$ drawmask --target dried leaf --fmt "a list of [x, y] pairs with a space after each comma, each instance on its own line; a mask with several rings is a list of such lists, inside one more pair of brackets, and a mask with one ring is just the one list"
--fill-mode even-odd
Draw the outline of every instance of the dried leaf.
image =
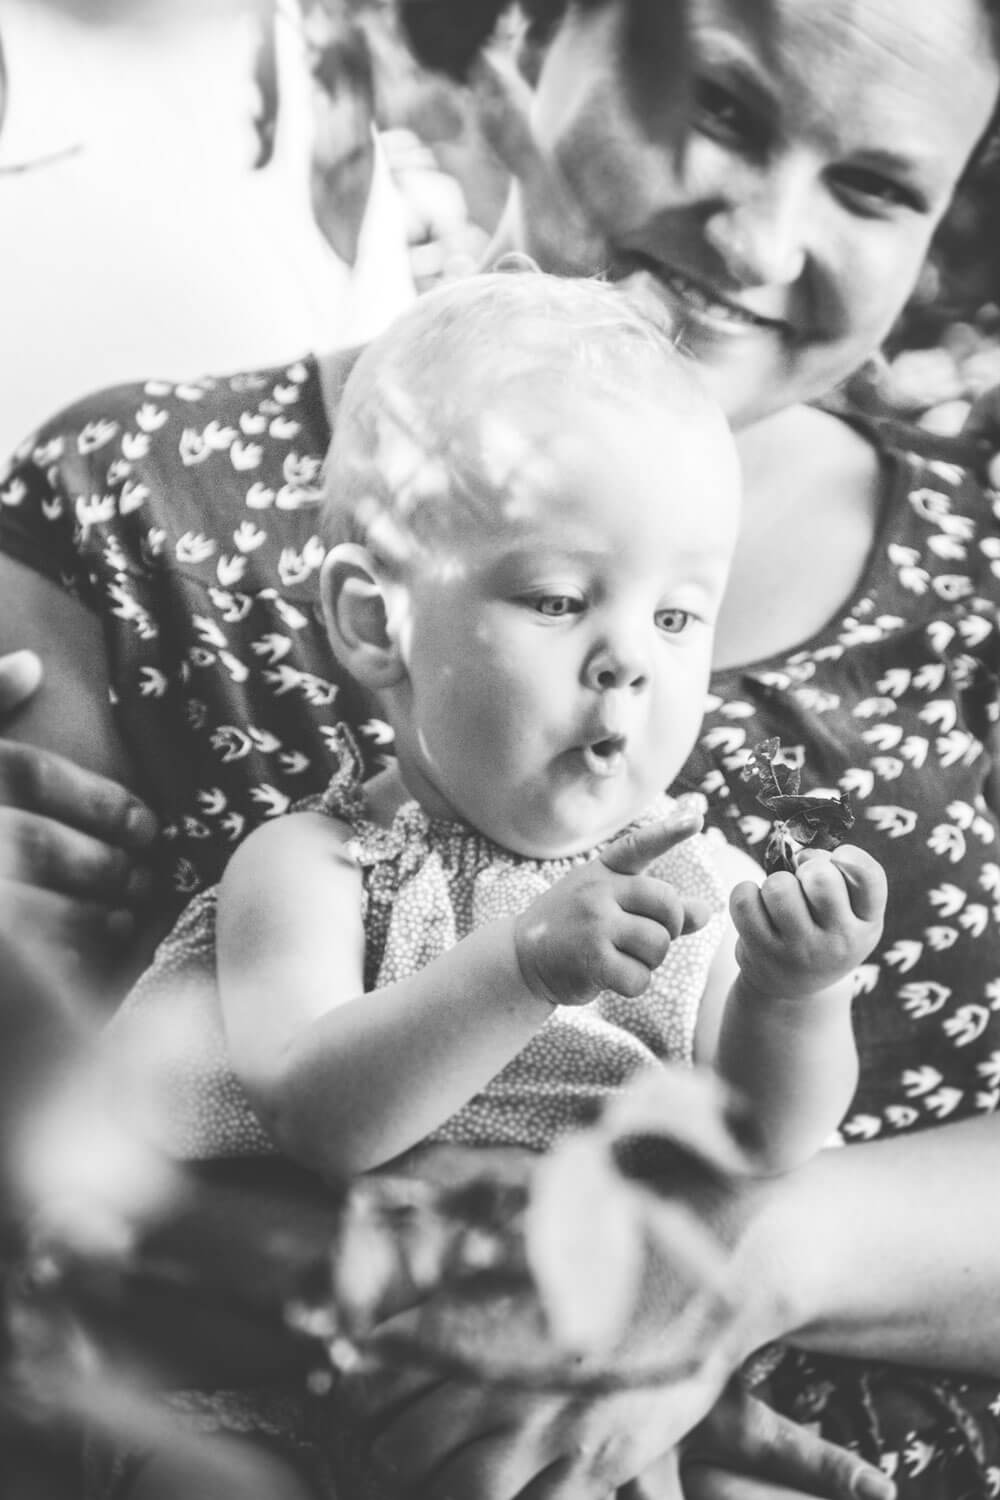
[[815, 793], [799, 793], [800, 770], [782, 761], [780, 741], [774, 736], [758, 744], [750, 751], [750, 759], [740, 775], [744, 781], [757, 786], [757, 801], [775, 817], [776, 821], [765, 848], [764, 867], [767, 874], [780, 870], [795, 872], [795, 856], [805, 847], [832, 851], [854, 824], [854, 815], [847, 794], [842, 792], [836, 797]]

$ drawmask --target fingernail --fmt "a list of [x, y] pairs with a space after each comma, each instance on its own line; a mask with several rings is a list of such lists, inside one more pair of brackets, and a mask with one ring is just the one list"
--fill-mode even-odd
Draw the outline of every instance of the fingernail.
[[698, 831], [702, 827], [703, 819], [701, 815], [696, 813], [686, 812], [671, 819], [670, 826], [672, 831], [680, 833], [685, 832], [692, 833]]
[[144, 846], [153, 842], [158, 833], [158, 823], [153, 813], [144, 804], [133, 803], [126, 816], [126, 829], [131, 841], [138, 845]]
[[858, 1500], [894, 1500], [897, 1493], [896, 1485], [887, 1475], [872, 1469], [864, 1469], [857, 1472], [852, 1483], [852, 1491]]

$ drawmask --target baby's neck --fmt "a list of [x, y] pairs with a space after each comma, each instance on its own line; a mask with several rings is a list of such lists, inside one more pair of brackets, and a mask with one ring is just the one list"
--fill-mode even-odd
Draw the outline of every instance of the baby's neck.
[[384, 828], [391, 827], [395, 815], [404, 804], [414, 799], [406, 787], [400, 775], [397, 763], [393, 760], [387, 767], [364, 783], [364, 794], [369, 816], [375, 823]]

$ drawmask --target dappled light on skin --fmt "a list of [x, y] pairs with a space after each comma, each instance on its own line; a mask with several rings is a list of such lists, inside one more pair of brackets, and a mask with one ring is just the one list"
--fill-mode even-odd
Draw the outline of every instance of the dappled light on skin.
[[351, 530], [388, 568], [401, 571], [418, 563], [447, 579], [463, 575], [466, 565], [448, 539], [465, 540], [470, 527], [476, 533], [489, 524], [500, 528], [528, 524], [537, 517], [561, 470], [549, 437], [535, 436], [512, 401], [508, 410], [478, 411], [467, 420], [444, 421], [431, 432], [425, 410], [396, 386], [385, 395], [383, 407], [374, 414], [362, 439], [343, 477], [355, 499]]

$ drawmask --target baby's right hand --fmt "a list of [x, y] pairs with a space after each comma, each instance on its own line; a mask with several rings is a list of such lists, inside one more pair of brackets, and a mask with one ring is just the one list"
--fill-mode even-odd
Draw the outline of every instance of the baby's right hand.
[[704, 926], [711, 912], [705, 903], [682, 898], [668, 882], [644, 873], [649, 863], [701, 829], [701, 817], [686, 812], [681, 816], [646, 825], [623, 835], [587, 864], [573, 869], [518, 916], [515, 926], [516, 953], [523, 978], [534, 995], [553, 1005], [583, 1005], [606, 989], [631, 999], [642, 995], [675, 938]]

